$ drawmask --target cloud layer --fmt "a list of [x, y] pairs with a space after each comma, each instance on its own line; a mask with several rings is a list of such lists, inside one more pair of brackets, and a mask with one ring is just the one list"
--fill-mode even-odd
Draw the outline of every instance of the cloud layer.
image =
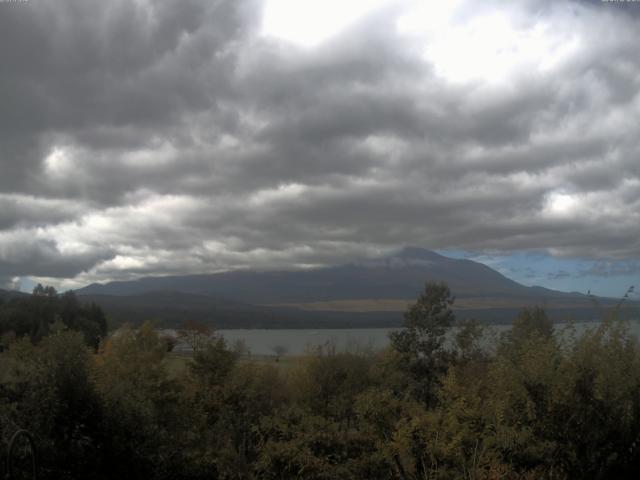
[[67, 285], [147, 274], [206, 272], [246, 266], [258, 268], [317, 265], [385, 251], [403, 245], [494, 251], [543, 250], [555, 255], [612, 260], [640, 259], [640, 57], [637, 52], [640, 18], [633, 9], [604, 3], [542, 2], [493, 3], [459, 2], [449, 10], [424, 11], [423, 2], [387, 1], [351, 20], [331, 36], [309, 47], [262, 28], [263, 3], [250, 0], [168, 0], [58, 1], [31, 0], [26, 3], [0, 3], [0, 223], [0, 280], [23, 276], [62, 280]]

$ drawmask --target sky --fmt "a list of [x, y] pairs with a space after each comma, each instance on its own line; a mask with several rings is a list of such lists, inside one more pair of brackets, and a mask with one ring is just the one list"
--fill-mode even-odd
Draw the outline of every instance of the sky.
[[504, 1], [330, 0], [27, 0], [0, 5], [0, 287], [29, 289], [37, 281], [65, 289], [97, 282], [157, 275], [213, 272], [239, 268], [270, 269], [307, 268], [388, 254], [408, 244], [482, 262], [523, 283], [620, 297], [640, 276], [640, 2]]

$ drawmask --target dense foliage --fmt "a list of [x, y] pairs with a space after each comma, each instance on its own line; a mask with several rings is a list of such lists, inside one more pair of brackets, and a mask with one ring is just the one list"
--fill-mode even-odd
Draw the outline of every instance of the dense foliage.
[[640, 468], [640, 350], [626, 323], [613, 316], [580, 336], [569, 327], [556, 331], [540, 308], [524, 309], [509, 332], [491, 340], [479, 325], [471, 323], [450, 329], [454, 319], [450, 309], [453, 299], [446, 285], [430, 283], [406, 316], [407, 328], [392, 336], [390, 347], [384, 352], [340, 351], [328, 344], [295, 361], [254, 361], [227, 347], [223, 339], [192, 327], [187, 335], [196, 347], [192, 358], [168, 354], [167, 343], [150, 324], [119, 329], [94, 352], [91, 338], [82, 327], [84, 321], [70, 322], [56, 309], [65, 328], [33, 328], [20, 330], [0, 357], [0, 427], [3, 439], [18, 426], [30, 429], [38, 439], [45, 478], [246, 479], [568, 479], [635, 478]]
[[9, 299], [0, 298], [0, 351], [15, 338], [28, 337], [32, 343], [36, 343], [51, 333], [63, 329], [69, 329], [82, 333], [87, 344], [97, 349], [101, 339], [107, 335], [107, 321], [101, 308], [94, 303], [82, 304], [72, 291], [59, 295], [53, 287], [44, 287], [39, 284], [34, 289], [32, 295], [24, 295]]

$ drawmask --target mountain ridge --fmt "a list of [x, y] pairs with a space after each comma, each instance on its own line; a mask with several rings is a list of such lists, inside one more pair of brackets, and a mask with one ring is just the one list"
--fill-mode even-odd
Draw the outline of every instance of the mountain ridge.
[[[210, 274], [152, 277], [90, 285], [76, 291], [81, 298], [99, 303], [115, 323], [152, 319], [161, 325], [176, 326], [186, 319], [198, 320], [219, 328], [353, 328], [401, 326], [403, 319], [402, 314], [423, 290], [426, 281], [443, 281], [448, 284], [456, 300], [454, 311], [458, 319], [475, 318], [486, 323], [510, 323], [525, 306], [539, 305], [545, 308], [554, 321], [575, 320], [592, 320], [602, 314], [593, 306], [593, 297], [577, 293], [558, 292], [539, 286], [524, 286], [483, 264], [467, 259], [450, 258], [420, 247], [407, 247], [391, 255], [382, 257], [358, 259], [346, 264], [305, 270], [273, 270], [269, 271], [239, 270]], [[614, 299], [599, 298], [598, 302], [607, 309], [616, 304]]]
[[0, 299], [8, 300], [9, 299], [23, 297], [28, 295], [29, 294], [16, 290], [10, 290], [0, 289]]
[[406, 247], [394, 255], [334, 266], [305, 270], [274, 270], [268, 271], [238, 270], [209, 274], [151, 277], [89, 285], [76, 291], [79, 295], [96, 294], [123, 296], [140, 294], [150, 291], [177, 291], [254, 304], [276, 304], [377, 298], [415, 299], [422, 289], [426, 281], [445, 281], [456, 297], [477, 297], [496, 296], [534, 298], [539, 299], [569, 297], [586, 299], [586, 295], [554, 291], [540, 286], [524, 286], [483, 264], [466, 259], [453, 259], [419, 247]]

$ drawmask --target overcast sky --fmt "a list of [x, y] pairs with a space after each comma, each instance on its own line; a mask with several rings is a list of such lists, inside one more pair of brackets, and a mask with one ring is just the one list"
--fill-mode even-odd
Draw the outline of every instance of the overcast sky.
[[406, 244], [479, 259], [524, 283], [616, 295], [640, 277], [640, 3], [545, 1], [493, 2], [382, 0], [248, 0], [37, 0], [0, 2], [0, 285], [42, 281], [65, 289], [93, 282], [155, 274], [211, 272], [232, 268], [286, 268], [341, 263], [357, 257], [385, 254]]

